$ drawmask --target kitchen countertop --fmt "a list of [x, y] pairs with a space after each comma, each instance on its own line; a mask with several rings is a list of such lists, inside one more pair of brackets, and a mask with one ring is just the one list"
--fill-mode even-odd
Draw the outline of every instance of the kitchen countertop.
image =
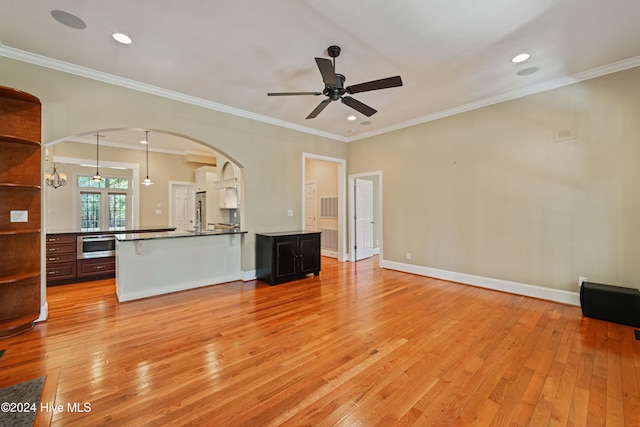
[[312, 231], [301, 230], [297, 231], [290, 231], [268, 232], [259, 232], [255, 234], [273, 237], [284, 236], [298, 235], [311, 234], [319, 234], [322, 232], [318, 231]]
[[145, 226], [143, 227], [135, 227], [130, 229], [118, 230], [100, 230], [84, 231], [76, 229], [65, 229], [47, 230], [46, 234], [49, 235], [80, 234], [84, 235], [99, 234], [111, 234], [134, 233], [159, 232], [166, 232], [175, 230], [175, 227], [161, 226]]
[[215, 229], [213, 230], [204, 230], [199, 233], [192, 231], [175, 231], [153, 232], [131, 233], [125, 233], [115, 234], [116, 240], [121, 241], [138, 241], [142, 240], [165, 239], [173, 238], [196, 237], [206, 236], [227, 235], [245, 234], [248, 232], [237, 229]]

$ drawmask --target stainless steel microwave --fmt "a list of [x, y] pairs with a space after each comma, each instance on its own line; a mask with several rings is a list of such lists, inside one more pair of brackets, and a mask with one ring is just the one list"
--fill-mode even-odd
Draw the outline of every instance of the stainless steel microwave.
[[77, 259], [84, 259], [104, 257], [115, 256], [115, 247], [116, 243], [114, 235], [86, 235], [77, 237]]

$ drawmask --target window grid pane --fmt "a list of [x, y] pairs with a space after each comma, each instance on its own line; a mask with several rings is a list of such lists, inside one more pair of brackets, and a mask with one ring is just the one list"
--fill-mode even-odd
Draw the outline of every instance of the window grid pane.
[[129, 187], [129, 179], [127, 178], [106, 178], [105, 181], [105, 186], [106, 188], [117, 189], [128, 189]]
[[81, 229], [86, 231], [99, 230], [100, 228], [100, 193], [93, 193], [81, 192]]
[[91, 177], [87, 176], [78, 176], [78, 187], [85, 188], [104, 188], [104, 181], [94, 181]]
[[108, 197], [109, 199], [109, 230], [121, 229], [125, 229], [126, 225], [127, 211], [126, 194], [118, 193], [109, 193]]

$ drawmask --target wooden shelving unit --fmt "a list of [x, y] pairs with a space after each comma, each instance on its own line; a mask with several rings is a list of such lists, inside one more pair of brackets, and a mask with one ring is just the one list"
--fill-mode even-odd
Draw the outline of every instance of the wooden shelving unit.
[[0, 86], [0, 338], [5, 338], [31, 329], [40, 314], [41, 264], [41, 131], [41, 104], [37, 98], [29, 94], [10, 88]]

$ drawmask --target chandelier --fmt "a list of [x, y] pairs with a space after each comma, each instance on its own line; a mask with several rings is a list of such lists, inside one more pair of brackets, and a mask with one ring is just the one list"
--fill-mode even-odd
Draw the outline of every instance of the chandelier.
[[45, 175], [46, 184], [56, 189], [60, 187], [65, 186], [67, 182], [67, 178], [66, 173], [59, 173], [56, 166], [54, 162], [51, 172], [46, 172]]

